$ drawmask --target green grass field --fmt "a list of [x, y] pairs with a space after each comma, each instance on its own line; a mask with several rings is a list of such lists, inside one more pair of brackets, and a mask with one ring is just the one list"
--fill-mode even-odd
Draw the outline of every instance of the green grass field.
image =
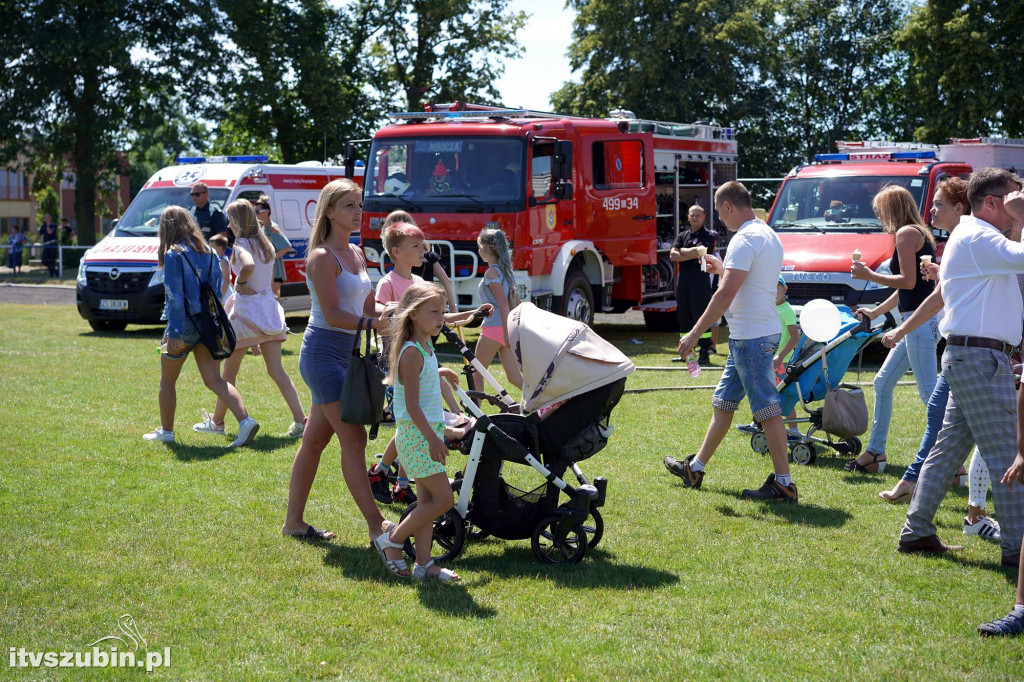
[[[259, 359], [247, 358], [237, 386], [263, 429], [253, 447], [228, 451], [228, 439], [196, 434], [188, 428], [213, 401], [190, 362], [178, 385], [177, 445], [143, 443], [140, 435], [158, 425], [159, 329], [134, 327], [122, 334], [94, 334], [72, 308], [0, 305], [0, 376], [2, 380], [0, 510], [3, 656], [13, 647], [34, 651], [82, 651], [97, 638], [118, 634], [117, 617], [131, 613], [151, 651], [171, 647], [171, 665], [154, 673], [169, 679], [742, 679], [1021, 679], [1022, 640], [980, 640], [975, 625], [1005, 614], [1012, 602], [1016, 573], [999, 567], [1000, 547], [960, 533], [967, 489], [952, 491], [937, 517], [941, 538], [967, 545], [955, 558], [904, 556], [894, 552], [906, 507], [886, 505], [875, 493], [893, 484], [911, 458], [923, 429], [924, 411], [912, 387], [899, 387], [885, 475], [850, 475], [838, 456], [822, 455], [814, 466], [795, 468], [802, 504], [788, 508], [741, 501], [740, 489], [760, 485], [771, 466], [738, 432], [727, 437], [698, 492], [686, 489], [663, 469], [662, 457], [695, 451], [709, 418], [710, 389], [625, 395], [612, 417], [617, 431], [606, 449], [582, 465], [588, 473], [609, 478], [604, 541], [577, 566], [547, 568], [536, 561], [527, 542], [471, 541], [454, 565], [464, 578], [460, 585], [402, 583], [389, 577], [366, 541], [364, 525], [343, 483], [336, 444], [324, 455], [306, 518], [339, 534], [332, 543], [307, 543], [280, 536], [295, 442], [281, 438], [291, 419]], [[675, 335], [649, 335], [637, 326], [598, 327], [639, 365], [667, 365]], [[627, 388], [714, 384], [714, 371], [692, 381], [684, 372], [637, 371]], [[285, 343], [285, 361], [305, 403], [309, 396], [297, 373], [299, 335]], [[4, 670], [12, 680], [65, 677], [67, 670]], [[121, 678], [139, 671], [73, 670], [74, 679]], [[367, 453], [382, 451], [389, 431]]]

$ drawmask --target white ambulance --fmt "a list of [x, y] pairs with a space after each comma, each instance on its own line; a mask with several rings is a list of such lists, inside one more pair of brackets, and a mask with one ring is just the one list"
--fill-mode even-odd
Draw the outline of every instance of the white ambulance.
[[[263, 193], [270, 197], [273, 221], [280, 227], [296, 251], [284, 257], [286, 280], [282, 287], [282, 303], [286, 311], [309, 310], [310, 300], [305, 281], [304, 261], [319, 192], [329, 182], [346, 176], [346, 168], [311, 162], [289, 165], [268, 164], [265, 156], [231, 156], [227, 157], [177, 157], [177, 165], [161, 169], [149, 179], [107, 236], [83, 255], [77, 278], [77, 304], [79, 313], [96, 331], [120, 331], [129, 323], [159, 324], [164, 303], [163, 270], [157, 270], [159, 218], [165, 207], [173, 205], [191, 208], [190, 187], [200, 180], [209, 186], [209, 202], [221, 210], [238, 198], [254, 201]], [[349, 168], [349, 176], [362, 185], [363, 167]]]

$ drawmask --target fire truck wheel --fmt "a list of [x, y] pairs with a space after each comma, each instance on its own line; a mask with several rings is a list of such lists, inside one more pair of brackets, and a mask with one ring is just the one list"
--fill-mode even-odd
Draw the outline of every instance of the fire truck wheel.
[[569, 273], [565, 282], [564, 295], [560, 297], [557, 309], [558, 313], [568, 318], [583, 322], [588, 325], [592, 325], [594, 320], [594, 311], [593, 292], [590, 284], [583, 272], [577, 270]]

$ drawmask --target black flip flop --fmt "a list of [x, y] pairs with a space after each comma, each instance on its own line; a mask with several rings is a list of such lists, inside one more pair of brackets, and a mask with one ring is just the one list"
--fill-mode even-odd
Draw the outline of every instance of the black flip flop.
[[309, 525], [305, 533], [293, 534], [289, 534], [294, 538], [327, 541], [333, 538], [334, 534], [329, 531], [318, 529], [311, 525]]

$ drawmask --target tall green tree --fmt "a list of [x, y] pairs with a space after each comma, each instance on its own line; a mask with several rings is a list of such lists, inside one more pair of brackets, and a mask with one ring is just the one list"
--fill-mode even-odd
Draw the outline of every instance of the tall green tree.
[[323, 0], [298, 0], [286, 3], [257, 0], [235, 0], [219, 3], [226, 19], [223, 25], [227, 40], [224, 57], [233, 65], [216, 87], [225, 108], [219, 114], [215, 151], [230, 153], [266, 152], [286, 163], [341, 155], [346, 139], [368, 134], [379, 114], [368, 89], [364, 55], [367, 42], [381, 24], [381, 7], [373, 0], [360, 0], [340, 6]]
[[905, 129], [906, 114], [892, 95], [902, 62], [892, 49], [892, 38], [903, 14], [903, 3], [889, 0], [838, 0], [829, 4], [807, 0], [569, 0], [577, 12], [569, 61], [581, 80], [567, 84], [553, 96], [555, 108], [588, 115], [606, 115], [611, 108], [624, 107], [642, 117], [676, 121], [710, 120], [737, 127], [740, 146], [740, 175], [779, 176], [797, 162], [827, 148], [834, 139]]
[[509, 0], [381, 0], [382, 27], [369, 52], [376, 82], [383, 98], [392, 103], [399, 103], [410, 111], [421, 111], [423, 102], [471, 101], [499, 104], [500, 95], [493, 85], [503, 71], [503, 60], [518, 57], [521, 49], [516, 41], [516, 32], [525, 25], [526, 13], [508, 10]]
[[73, 2], [69, 0], [8, 0], [0, 5], [0, 158], [8, 162], [19, 157], [63, 169], [66, 156], [76, 177], [75, 200], [80, 244], [94, 243], [94, 225], [99, 179], [104, 170], [119, 166], [118, 152], [128, 146], [130, 133], [146, 110], [158, 110], [169, 96], [184, 89], [198, 89], [215, 42], [210, 34], [210, 4], [199, 0], [179, 0], [173, 4], [159, 0], [123, 0], [119, 2]]
[[129, 179], [130, 196], [134, 197], [150, 177], [160, 169], [173, 164], [177, 155], [191, 151], [204, 152], [208, 143], [209, 129], [207, 124], [189, 115], [183, 102], [169, 102], [159, 111], [144, 111], [130, 135], [127, 175]]
[[710, 121], [739, 127], [744, 154], [752, 148], [748, 130], [740, 126], [740, 121], [753, 112], [764, 118], [772, 110], [773, 94], [762, 82], [770, 53], [767, 44], [772, 15], [763, 4], [734, 0], [570, 0], [570, 6], [577, 11], [569, 53], [572, 69], [581, 73], [579, 81], [567, 83], [551, 97], [555, 110], [584, 115], [605, 116], [614, 108], [626, 108], [643, 118], [680, 122]]
[[770, 78], [779, 96], [776, 134], [783, 138], [785, 147], [794, 160], [810, 160], [815, 153], [834, 151], [834, 141], [844, 139], [862, 139], [875, 136], [905, 138], [909, 133], [903, 109], [893, 100], [901, 91], [906, 72], [893, 46], [894, 35], [903, 23], [906, 13], [903, 3], [886, 0], [835, 0], [829, 4], [815, 0], [776, 0], [772, 5], [775, 13], [770, 40], [776, 51], [773, 57]]
[[898, 45], [908, 54], [911, 70], [904, 96], [913, 106], [913, 119], [918, 140], [941, 144], [951, 137], [972, 137], [982, 135], [1002, 135], [1024, 138], [1024, 100], [1021, 89], [1024, 78], [1024, 4], [1018, 0], [974, 0], [967, 2], [948, 0], [930, 0], [913, 8], [905, 28], [898, 35]]

